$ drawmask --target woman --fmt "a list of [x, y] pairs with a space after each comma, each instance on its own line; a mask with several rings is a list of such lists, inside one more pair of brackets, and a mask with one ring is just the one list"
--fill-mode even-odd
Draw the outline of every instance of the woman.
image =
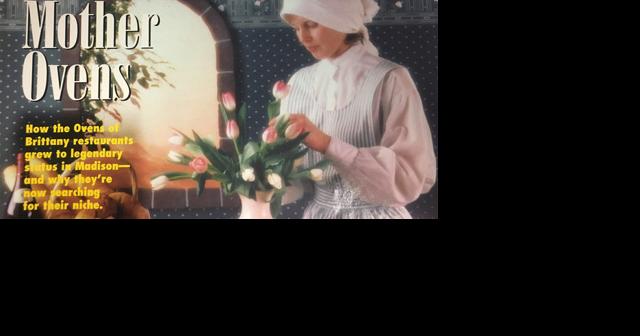
[[404, 206], [416, 200], [420, 194], [428, 192], [436, 181], [436, 162], [430, 131], [419, 94], [407, 69], [379, 57], [377, 49], [371, 44], [365, 24], [371, 21], [380, 8], [374, 0], [284, 0], [281, 16], [295, 31], [299, 41], [319, 62], [295, 72], [289, 82], [291, 92], [283, 101], [281, 112], [289, 113], [291, 122], [310, 133], [304, 143], [312, 150], [305, 158], [305, 166], [310, 166], [325, 158], [333, 163], [326, 169], [323, 182], [315, 184], [314, 198], [304, 213], [304, 218], [412, 218]]

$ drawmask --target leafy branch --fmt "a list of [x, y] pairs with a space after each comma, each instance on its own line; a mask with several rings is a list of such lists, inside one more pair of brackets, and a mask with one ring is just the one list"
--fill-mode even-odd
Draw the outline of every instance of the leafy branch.
[[[140, 90], [155, 87], [160, 87], [163, 83], [175, 89], [175, 86], [167, 80], [167, 69], [174, 70], [176, 69], [151, 50], [143, 50], [137, 49], [125, 52], [121, 49], [92, 49], [81, 49], [81, 63], [87, 66], [98, 66], [113, 63], [119, 60], [113, 56], [119, 54], [127, 59], [131, 66], [128, 78], [131, 90], [130, 102], [140, 109]], [[87, 97], [80, 102], [87, 118], [95, 123], [102, 122], [95, 115], [99, 112], [105, 112], [118, 121], [122, 122], [122, 117], [113, 100], [92, 100]], [[132, 5], [132, 1], [116, 0], [105, 4], [105, 12], [113, 15], [116, 23], [123, 15], [128, 13]], [[90, 25], [91, 38], [95, 40], [96, 22], [92, 21]], [[114, 73], [110, 72], [110, 84], [115, 82]], [[88, 88], [91, 88], [91, 72], [89, 72]], [[114, 38], [119, 41], [117, 34]]]

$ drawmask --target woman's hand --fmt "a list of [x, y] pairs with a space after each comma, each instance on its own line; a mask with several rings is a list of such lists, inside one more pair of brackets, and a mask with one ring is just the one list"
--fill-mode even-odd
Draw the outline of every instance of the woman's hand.
[[[306, 146], [313, 150], [317, 151], [323, 154], [325, 153], [331, 141], [331, 137], [316, 127], [305, 115], [301, 114], [291, 114], [289, 117], [289, 123], [302, 130], [300, 133], [309, 132], [309, 135], [305, 138], [304, 142]], [[274, 119], [270, 121], [269, 126], [275, 125], [276, 119], [275, 117]]]

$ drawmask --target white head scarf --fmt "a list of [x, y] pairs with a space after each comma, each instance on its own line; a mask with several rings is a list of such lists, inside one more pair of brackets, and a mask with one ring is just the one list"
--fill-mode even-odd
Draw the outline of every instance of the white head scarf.
[[370, 23], [380, 9], [376, 1], [372, 0], [284, 0], [283, 6], [280, 15], [285, 22], [287, 22], [286, 14], [291, 14], [303, 17], [340, 32], [349, 34], [362, 32], [364, 36], [364, 44], [367, 51], [378, 57], [378, 50], [370, 41], [368, 29], [364, 25]]

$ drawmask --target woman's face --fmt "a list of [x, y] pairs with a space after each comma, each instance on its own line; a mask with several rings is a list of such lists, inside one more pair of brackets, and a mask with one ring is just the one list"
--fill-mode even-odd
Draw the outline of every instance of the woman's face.
[[300, 42], [312, 55], [315, 59], [320, 60], [328, 58], [334, 58], [339, 56], [350, 48], [345, 42], [346, 34], [334, 30], [302, 17], [294, 15], [287, 15], [288, 22], [293, 27]]

